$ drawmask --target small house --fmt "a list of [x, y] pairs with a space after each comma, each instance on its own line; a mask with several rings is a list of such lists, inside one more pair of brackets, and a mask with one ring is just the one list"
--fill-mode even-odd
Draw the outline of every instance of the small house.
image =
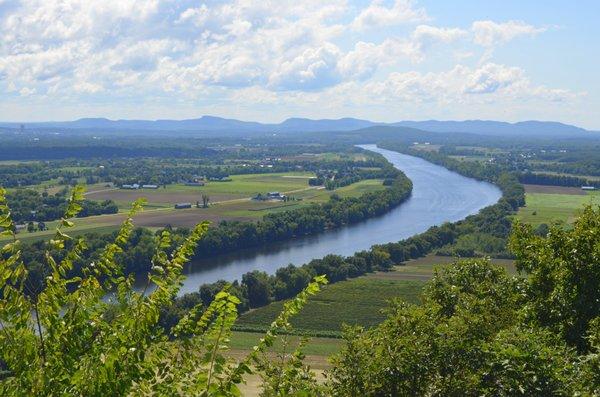
[[148, 189], [158, 189], [158, 185], [150, 184], [145, 184], [141, 186], [143, 187], [141, 188]]
[[286, 198], [286, 196], [281, 194], [280, 192], [270, 192], [268, 193], [267, 194], [267, 199], [270, 200], [285, 200]]
[[587, 191], [591, 191], [595, 190], [595, 187], [593, 186], [582, 186], [581, 189]]

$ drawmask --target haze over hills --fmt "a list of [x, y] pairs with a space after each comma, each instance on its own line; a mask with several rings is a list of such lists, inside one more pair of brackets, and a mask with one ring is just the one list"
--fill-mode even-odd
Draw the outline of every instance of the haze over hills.
[[433, 120], [421, 121], [402, 121], [391, 123], [385, 123], [353, 118], [325, 119], [290, 118], [280, 123], [263, 123], [209, 116], [202, 116], [201, 118], [181, 120], [111, 120], [104, 118], [85, 118], [73, 121], [51, 122], [21, 123], [0, 123], [0, 127], [9, 128], [19, 128], [24, 123], [26, 128], [41, 129], [54, 129], [59, 128], [70, 129], [103, 130], [193, 131], [206, 132], [224, 131], [239, 132], [270, 132], [277, 133], [304, 132], [351, 131], [376, 126], [408, 127], [431, 132], [450, 133], [466, 133], [491, 136], [550, 137], [577, 137], [588, 136], [593, 132], [579, 127], [558, 122], [546, 121], [525, 121], [514, 123], [484, 120], [446, 121]]
[[429, 120], [427, 121], [400, 121], [391, 125], [409, 127], [434, 132], [460, 132], [487, 135], [492, 135], [501, 136], [505, 135], [534, 136], [543, 136], [547, 137], [573, 135], [586, 134], [592, 132], [582, 128], [558, 122], [546, 121], [525, 121], [512, 123], [496, 121], [482, 120], [448, 121]]

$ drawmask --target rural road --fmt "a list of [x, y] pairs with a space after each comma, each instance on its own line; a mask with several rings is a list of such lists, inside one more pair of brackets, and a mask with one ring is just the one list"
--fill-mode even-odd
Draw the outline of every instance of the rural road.
[[92, 191], [88, 191], [84, 192], [84, 196], [91, 194], [106, 192], [111, 191], [118, 190], [118, 188], [109, 188], [105, 189]]

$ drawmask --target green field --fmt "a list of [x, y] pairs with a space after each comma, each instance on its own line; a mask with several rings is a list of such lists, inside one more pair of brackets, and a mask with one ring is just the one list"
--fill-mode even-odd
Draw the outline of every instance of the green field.
[[[381, 311], [387, 308], [389, 300], [396, 298], [412, 303], [419, 303], [419, 298], [423, 285], [433, 276], [435, 268], [442, 268], [456, 261], [456, 258], [431, 255], [422, 258], [411, 260], [389, 272], [378, 272], [357, 278], [340, 282], [326, 286], [320, 293], [311, 298], [300, 314], [292, 319], [291, 323], [295, 331], [315, 335], [339, 335], [342, 323], [357, 325], [368, 327], [380, 323], [385, 317]], [[238, 330], [264, 330], [282, 310], [283, 302], [275, 302], [267, 306], [253, 310], [242, 315], [236, 324]], [[516, 273], [513, 260], [492, 259], [492, 263], [502, 267], [512, 274]]]
[[[386, 308], [390, 299], [398, 297], [412, 303], [418, 303], [423, 281], [417, 280], [392, 280], [366, 276], [333, 284], [325, 287], [319, 294], [310, 298], [308, 303], [299, 314], [292, 319], [291, 323], [295, 330], [302, 332], [321, 334], [335, 334], [340, 332], [343, 323], [367, 326], [372, 326], [382, 321], [385, 317], [381, 310]], [[239, 329], [265, 329], [282, 310], [283, 302], [276, 302], [249, 312], [241, 316], [235, 326]]]
[[571, 224], [574, 220], [578, 212], [585, 204], [600, 204], [600, 196], [598, 192], [591, 192], [586, 195], [560, 194], [526, 193], [526, 206], [519, 209], [517, 216], [519, 220], [536, 226], [543, 223], [550, 224], [557, 222], [561, 222], [567, 224]]
[[315, 162], [320, 161], [336, 161], [340, 160], [359, 161], [366, 161], [368, 157], [365, 153], [349, 153], [327, 152], [322, 153], [308, 153], [296, 155], [287, 156], [283, 156], [283, 160], [298, 160]]
[[[381, 180], [365, 180], [331, 191], [320, 188], [308, 186], [307, 180], [310, 174], [287, 173], [289, 174], [261, 174], [263, 182], [258, 186], [266, 192], [276, 187], [284, 187], [291, 190], [278, 190], [298, 200], [289, 202], [269, 201], [255, 201], [249, 199], [250, 195], [240, 197], [232, 192], [246, 190], [249, 183], [258, 183], [257, 175], [234, 176], [238, 182], [213, 182], [212, 192], [220, 190], [225, 199], [215, 202], [215, 196], [210, 194], [212, 203], [209, 208], [195, 208], [183, 210], [175, 210], [172, 204], [150, 201], [145, 207], [145, 211], [137, 215], [133, 222], [137, 225], [152, 228], [159, 228], [169, 224], [173, 226], [191, 227], [206, 219], [217, 225], [221, 220], [236, 220], [245, 221], [260, 220], [265, 214], [295, 209], [315, 203], [327, 202], [331, 194], [335, 193], [343, 197], [356, 197], [368, 192], [385, 189]], [[190, 202], [201, 201], [201, 194], [190, 194], [185, 191], [197, 191], [211, 186], [193, 187], [178, 185], [169, 186], [165, 189], [131, 191], [109, 188], [102, 184], [90, 186], [89, 192], [98, 192], [94, 194], [87, 194], [85, 198], [97, 200], [111, 198], [130, 197], [122, 203], [130, 203], [138, 196], [160, 195], [169, 198], [173, 202]], [[122, 204], [121, 213], [112, 215], [102, 215], [75, 219], [76, 227], [69, 232], [74, 235], [90, 232], [103, 232], [116, 230], [125, 217], [123, 213], [128, 207]], [[22, 231], [18, 237], [24, 241], [47, 239], [53, 235], [57, 222], [46, 222], [49, 231], [29, 233]], [[8, 239], [6, 237], [0, 237], [0, 241]], [[284, 176], [295, 176], [290, 178]]]
[[[439, 256], [431, 254], [424, 257], [407, 261], [403, 265], [395, 267], [393, 272], [379, 272], [370, 277], [393, 279], [420, 279], [427, 280], [432, 277], [435, 269], [441, 269], [446, 266], [455, 262], [457, 258], [446, 256]], [[509, 259], [498, 259], [492, 258], [491, 263], [504, 268], [509, 274], [515, 274], [516, 270], [514, 265], [514, 261]]]
[[273, 191], [292, 194], [297, 191], [310, 188], [308, 181], [314, 174], [305, 172], [289, 172], [287, 173], [279, 173], [232, 175], [230, 181], [209, 181], [203, 186], [187, 186], [183, 184], [173, 184], [155, 189], [128, 190], [116, 188], [112, 189], [93, 187], [98, 192], [91, 191], [85, 196], [92, 200], [113, 200], [121, 208], [126, 210], [135, 199], [142, 197], [146, 199], [150, 208], [169, 208], [179, 202], [189, 202], [194, 203], [202, 200], [202, 195], [208, 195], [213, 203], [252, 197], [260, 193], [264, 194]]
[[205, 194], [212, 195], [221, 195], [219, 194], [232, 195], [249, 196], [272, 191], [276, 191], [285, 192], [304, 188], [308, 187], [308, 179], [315, 176], [313, 173], [305, 172], [289, 172], [285, 173], [271, 173], [257, 174], [231, 175], [231, 181], [223, 182], [209, 182], [204, 186], [200, 187], [180, 185], [168, 185], [166, 190], [173, 192], [193, 192], [200, 191]]
[[[337, 352], [342, 344], [342, 340], [338, 338], [331, 338], [315, 337], [310, 339], [310, 340], [303, 350], [305, 354], [321, 356], [328, 356]], [[237, 350], [249, 350], [258, 343], [260, 338], [265, 335], [261, 333], [234, 331], [232, 337], [230, 347]], [[282, 346], [280, 337], [278, 338], [271, 350], [276, 352], [281, 350]], [[300, 336], [290, 335], [288, 338], [293, 347], [297, 344], [300, 339]]]
[[447, 157], [449, 157], [460, 161], [467, 161], [482, 162], [490, 160], [490, 157], [483, 155], [471, 155], [467, 156], [461, 155], [451, 155]]
[[[88, 233], [109, 233], [119, 229], [118, 223], [113, 224], [93, 222], [86, 219], [88, 218], [79, 218], [75, 220], [76, 227], [68, 230], [64, 229], [62, 230], [70, 236], [75, 237]], [[22, 231], [16, 235], [18, 239], [23, 242], [29, 243], [41, 240], [48, 240], [54, 236], [56, 232], [57, 221], [47, 222], [46, 223], [48, 230], [29, 233], [26, 231]], [[0, 236], [0, 242], [11, 240], [12, 238], [8, 236]]]

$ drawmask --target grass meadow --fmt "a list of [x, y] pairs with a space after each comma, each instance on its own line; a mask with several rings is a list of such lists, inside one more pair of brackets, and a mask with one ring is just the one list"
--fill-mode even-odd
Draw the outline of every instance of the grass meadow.
[[591, 192], [587, 194], [559, 194], [537, 193], [526, 193], [526, 206], [521, 208], [517, 215], [518, 219], [522, 221], [536, 226], [543, 223], [552, 224], [556, 222], [570, 224], [575, 220], [578, 212], [587, 204], [600, 204], [600, 196], [599, 192]]

